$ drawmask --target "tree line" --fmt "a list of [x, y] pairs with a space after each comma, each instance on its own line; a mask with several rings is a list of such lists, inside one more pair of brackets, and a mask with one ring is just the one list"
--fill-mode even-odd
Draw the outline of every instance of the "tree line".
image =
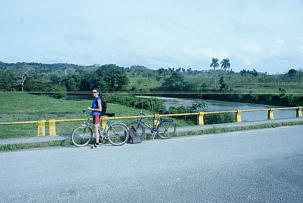
[[85, 91], [90, 90], [93, 88], [99, 88], [106, 91], [118, 91], [123, 90], [123, 87], [129, 82], [124, 68], [113, 64], [105, 65], [94, 67], [83, 68], [73, 65], [61, 65], [59, 69], [57, 65], [46, 65], [33, 63], [33, 65], [16, 63], [15, 65], [5, 65], [0, 64], [0, 89], [7, 91], [59, 91], [63, 92], [68, 91]]
[[[72, 91], [87, 91], [93, 88], [99, 88], [103, 91], [135, 91], [142, 90], [147, 92], [152, 91], [217, 91], [232, 92], [237, 86], [237, 84], [251, 84], [266, 83], [273, 84], [283, 82], [296, 82], [301, 83], [303, 74], [302, 71], [293, 68], [284, 74], [271, 75], [266, 73], [259, 72], [254, 69], [252, 71], [244, 69], [237, 73], [230, 69], [231, 66], [230, 59], [226, 58], [221, 60], [212, 57], [210, 66], [214, 70], [196, 70], [181, 67], [177, 68], [161, 68], [153, 70], [146, 67], [137, 65], [125, 68], [114, 64], [85, 66], [80, 66], [72, 64], [52, 64], [30, 63], [6, 63], [0, 62], [0, 90], [5, 91], [57, 91], [61, 92]], [[153, 87], [144, 81], [148, 80], [157, 84]]]

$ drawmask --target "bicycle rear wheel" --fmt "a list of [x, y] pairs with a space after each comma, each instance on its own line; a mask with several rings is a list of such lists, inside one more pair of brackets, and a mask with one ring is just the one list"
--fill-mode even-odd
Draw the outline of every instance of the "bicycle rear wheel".
[[76, 146], [80, 147], [85, 146], [91, 141], [93, 134], [93, 133], [92, 129], [88, 126], [80, 126], [76, 128], [75, 128], [72, 133], [72, 143]]
[[111, 125], [110, 125], [107, 131], [107, 133], [108, 139], [111, 144], [115, 146], [120, 146], [126, 143], [129, 137], [129, 133], [128, 129], [126, 125], [121, 123], [115, 123]]
[[174, 122], [170, 121], [163, 121], [159, 124], [158, 128], [157, 133], [160, 138], [165, 139], [169, 138], [175, 135], [176, 133], [176, 124]]

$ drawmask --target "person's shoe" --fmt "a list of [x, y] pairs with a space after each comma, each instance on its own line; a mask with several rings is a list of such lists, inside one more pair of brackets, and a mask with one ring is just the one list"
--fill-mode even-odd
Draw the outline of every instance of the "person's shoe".
[[98, 147], [99, 145], [99, 143], [95, 143], [94, 146], [94, 147]]

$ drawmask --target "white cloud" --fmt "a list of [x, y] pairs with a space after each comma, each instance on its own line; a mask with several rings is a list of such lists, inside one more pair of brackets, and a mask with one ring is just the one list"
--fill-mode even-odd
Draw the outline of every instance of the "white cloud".
[[272, 41], [269, 40], [266, 44], [262, 45], [256, 42], [250, 41], [242, 44], [242, 48], [243, 52], [238, 52], [238, 53], [234, 55], [245, 63], [243, 64], [249, 65], [253, 65], [259, 62], [264, 61], [275, 61], [278, 59], [280, 60], [286, 53], [285, 54], [287, 47], [286, 43], [284, 40], [280, 40]]
[[243, 63], [245, 63], [243, 64], [249, 66], [253, 65], [254, 61], [255, 60], [251, 57], [246, 55], [240, 54], [235, 54], [235, 60], [238, 60], [242, 62]]
[[242, 46], [244, 51], [249, 52], [247, 53], [252, 54], [258, 56], [263, 55], [265, 52], [264, 48], [256, 42], [250, 41], [249, 42], [245, 42]]
[[87, 65], [91, 63], [117, 63], [122, 66], [140, 64], [157, 68], [165, 66], [209, 67], [210, 60], [214, 57], [221, 59], [229, 57], [232, 65], [238, 67], [249, 66], [258, 68], [273, 67], [282, 71], [303, 63], [302, 59], [303, 47], [303, 27], [299, 25], [303, 18], [303, 4], [299, 0], [283, 1], [267, 0], [263, 1], [219, 0], [203, 0], [176, 1], [172, 0], [162, 1], [158, 0], [148, 1], [133, 0], [124, 2], [116, 0], [112, 1], [99, 0], [89, 1], [72, 0], [64, 1], [55, 0], [44, 2], [37, 0], [20, 1], [16, 0], [6, 1], [0, 1], [0, 22], [2, 29], [0, 33], [0, 61], [8, 62], [27, 61], [45, 61], [78, 63]]
[[297, 51], [301, 52], [303, 55], [303, 45], [297, 47]]
[[267, 55], [271, 57], [280, 56], [284, 53], [286, 49], [286, 45], [285, 41], [281, 40], [276, 40], [278, 41], [273, 42], [271, 48], [270, 46], [268, 51], [267, 49]]
[[228, 53], [224, 50], [217, 50], [210, 48], [183, 48], [183, 53], [187, 56], [193, 58], [209, 58], [207, 59], [213, 58], [217, 58], [221, 59], [224, 58], [228, 58]]
[[297, 47], [296, 50], [301, 54], [303, 54], [303, 37], [299, 37], [297, 38], [299, 42]]

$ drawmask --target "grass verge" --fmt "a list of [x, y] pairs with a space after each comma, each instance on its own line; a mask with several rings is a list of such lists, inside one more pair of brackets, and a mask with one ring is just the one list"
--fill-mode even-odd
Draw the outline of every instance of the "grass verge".
[[70, 145], [72, 144], [71, 140], [62, 140], [58, 141], [54, 141], [39, 143], [26, 143], [10, 144], [0, 145], [0, 151], [9, 151], [25, 149], [36, 148], [48, 147], [55, 146], [63, 146]]

